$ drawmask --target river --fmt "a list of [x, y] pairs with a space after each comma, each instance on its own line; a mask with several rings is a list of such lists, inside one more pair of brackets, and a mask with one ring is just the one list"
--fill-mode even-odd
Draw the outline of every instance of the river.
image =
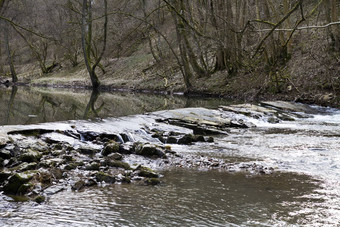
[[[340, 109], [314, 107], [318, 113], [304, 118], [272, 124], [260, 119], [248, 119], [258, 127], [249, 129], [231, 129], [229, 135], [215, 136], [215, 144], [197, 144], [190, 146], [174, 145], [173, 149], [179, 153], [187, 153], [219, 158], [232, 162], [248, 162], [261, 163], [274, 167], [274, 175], [256, 175], [238, 172], [230, 173], [214, 170], [205, 171], [176, 168], [162, 172], [164, 176], [162, 184], [157, 186], [142, 186], [130, 184], [118, 184], [102, 187], [87, 188], [81, 192], [64, 191], [54, 195], [41, 205], [31, 202], [14, 202], [11, 198], [4, 195], [0, 195], [0, 226], [7, 226], [339, 226], [340, 220]], [[110, 93], [94, 94], [90, 92], [78, 92], [66, 90], [32, 89], [19, 87], [18, 89], [0, 89], [1, 104], [0, 117], [2, 125], [13, 124], [25, 124], [84, 119], [113, 118], [129, 115], [161, 110], [188, 107], [202, 107], [213, 108], [231, 103], [227, 100], [208, 98], [185, 98], [181, 96], [168, 96], [122, 93]]]

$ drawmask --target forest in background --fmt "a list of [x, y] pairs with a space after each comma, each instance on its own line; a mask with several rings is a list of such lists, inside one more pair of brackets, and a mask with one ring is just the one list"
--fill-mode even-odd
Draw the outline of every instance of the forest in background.
[[240, 97], [244, 99], [255, 99], [262, 96], [274, 95], [282, 98], [325, 103], [330, 102], [338, 104], [340, 83], [339, 76], [340, 39], [339, 0], [199, 0], [195, 1], [183, 0], [57, 0], [0, 0], [0, 77], [10, 77], [13, 82], [34, 82], [42, 78], [49, 78], [62, 74], [68, 75], [64, 83], [72, 83], [74, 73], [86, 69], [81, 75], [86, 81], [84, 85], [128, 88], [172, 91], [181, 91], [189, 93], [216, 94]]

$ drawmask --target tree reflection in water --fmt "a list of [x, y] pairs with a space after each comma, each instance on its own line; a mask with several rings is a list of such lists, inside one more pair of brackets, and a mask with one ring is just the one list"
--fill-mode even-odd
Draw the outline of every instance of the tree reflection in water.
[[101, 111], [105, 104], [104, 100], [102, 103], [96, 110], [95, 105], [95, 104], [97, 100], [100, 95], [100, 93], [98, 89], [93, 89], [91, 93], [90, 99], [86, 107], [83, 117], [85, 119], [87, 119], [91, 117], [91, 114], [93, 114], [93, 116], [97, 118], [100, 116], [97, 114]]

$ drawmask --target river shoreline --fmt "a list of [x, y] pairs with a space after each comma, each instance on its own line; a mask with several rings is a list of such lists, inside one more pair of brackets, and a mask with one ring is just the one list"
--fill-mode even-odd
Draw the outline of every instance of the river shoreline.
[[[245, 98], [243, 93], [230, 93], [208, 92], [197, 90], [187, 92], [183, 89], [173, 90], [157, 88], [133, 88], [124, 86], [108, 85], [102, 84], [98, 89], [99, 92], [111, 92], [134, 93], [150, 94], [171, 95], [175, 95], [191, 97], [200, 97], [219, 98], [223, 98], [229, 100], [233, 100], [236, 102], [246, 102], [257, 103], [263, 100], [278, 100], [294, 102], [298, 102], [311, 105], [318, 105], [322, 106], [329, 107], [339, 108], [340, 104], [338, 100], [334, 93], [314, 94], [314, 95], [306, 93], [301, 95], [294, 93], [264, 93], [258, 96], [254, 95]], [[52, 84], [50, 83], [20, 82], [18, 83], [9, 83], [4, 87], [16, 86], [31, 87], [35, 87], [63, 89], [72, 89], [76, 91], [80, 91], [84, 90], [88, 91], [92, 91], [92, 87], [83, 82], [67, 83], [56, 83]]]

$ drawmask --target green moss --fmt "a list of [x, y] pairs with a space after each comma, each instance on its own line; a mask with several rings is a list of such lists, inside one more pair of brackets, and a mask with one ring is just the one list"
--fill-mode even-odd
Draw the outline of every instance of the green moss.
[[111, 142], [107, 144], [104, 148], [102, 152], [103, 157], [104, 156], [107, 156], [112, 153], [118, 153], [119, 151], [119, 143], [113, 141], [109, 141]]
[[[6, 194], [12, 194], [14, 195], [18, 193], [22, 193], [26, 187], [25, 185], [21, 190], [20, 187], [25, 184], [26, 184], [32, 179], [34, 174], [30, 173], [32, 172], [28, 172], [26, 173], [17, 173], [11, 176], [8, 180], [7, 184], [4, 185], [3, 190]], [[20, 188], [20, 192], [19, 190]]]
[[39, 203], [39, 204], [44, 202], [46, 198], [45, 197], [45, 196], [40, 195], [34, 198], [35, 203], [36, 202]]
[[143, 177], [150, 178], [159, 178], [159, 175], [151, 169], [147, 167], [139, 165], [136, 169], [137, 172], [138, 170], [138, 175]]
[[116, 160], [114, 161], [109, 161], [108, 165], [112, 167], [122, 168], [126, 170], [131, 170], [131, 168], [129, 164], [121, 161]]

